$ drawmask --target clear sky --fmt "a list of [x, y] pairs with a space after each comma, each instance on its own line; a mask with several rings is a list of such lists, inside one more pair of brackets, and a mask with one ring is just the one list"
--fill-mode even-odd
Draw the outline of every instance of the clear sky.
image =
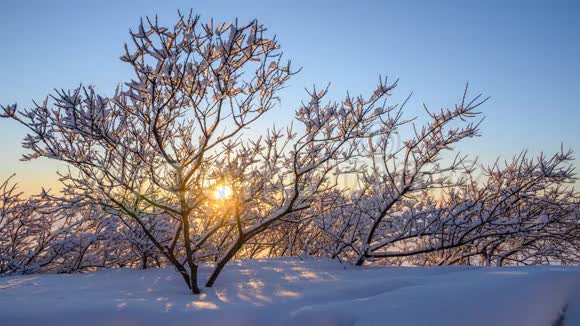
[[[0, 5], [0, 103], [29, 105], [32, 99], [41, 99], [54, 88], [74, 88], [81, 82], [94, 85], [105, 94], [110, 94], [117, 83], [127, 80], [130, 75], [128, 66], [119, 60], [124, 42], [128, 41], [128, 29], [135, 26], [141, 16], [158, 14], [161, 21], [174, 23], [177, 9], [187, 10], [191, 8], [203, 18], [230, 19], [237, 17], [244, 21], [257, 18], [276, 34], [288, 59], [304, 69], [283, 93], [283, 109], [274, 117], [281, 122], [288, 120], [307, 87], [332, 82], [332, 95], [337, 97], [350, 90], [353, 94], [370, 91], [377, 81], [379, 74], [400, 78], [399, 99], [414, 91], [408, 115], [420, 114], [420, 104], [424, 102], [433, 108], [454, 104], [467, 81], [474, 92], [482, 92], [493, 98], [483, 109], [486, 117], [482, 130], [483, 137], [466, 142], [460, 150], [479, 155], [482, 162], [490, 162], [497, 156], [507, 157], [527, 147], [532, 153], [557, 151], [562, 143], [580, 155], [580, 1], [262, 1], [87, 1], [1, 0]], [[17, 180], [25, 191], [36, 191], [43, 185], [55, 185], [57, 164], [45, 161], [19, 162], [21, 140], [25, 131], [10, 121], [0, 120], [0, 180], [16, 172]]]

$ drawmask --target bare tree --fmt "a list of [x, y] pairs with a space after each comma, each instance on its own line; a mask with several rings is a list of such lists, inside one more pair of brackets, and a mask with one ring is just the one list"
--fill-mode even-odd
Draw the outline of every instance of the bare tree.
[[573, 253], [578, 229], [578, 203], [579, 195], [573, 187], [574, 173], [572, 152], [562, 150], [558, 153], [547, 157], [542, 154], [537, 159], [530, 159], [524, 151], [502, 166], [498, 162], [482, 171], [485, 177], [485, 182], [469, 182], [451, 194], [446, 202], [446, 216], [454, 218], [454, 224], [447, 226], [446, 239], [440, 239], [447, 247], [469, 243], [468, 249], [464, 246], [459, 252], [453, 251], [439, 263], [451, 264], [459, 262], [470, 256], [480, 257], [479, 263], [483, 265], [495, 264], [501, 266], [509, 262], [522, 264], [539, 263], [543, 260], [562, 263], [566, 261], [564, 252]]
[[[124, 219], [131, 219], [141, 226], [143, 232], [164, 257], [175, 266], [193, 292], [198, 293], [195, 248], [205, 242], [208, 234], [212, 234], [212, 222], [193, 228], [190, 222], [197, 208], [206, 200], [207, 190], [215, 181], [208, 170], [226, 149], [227, 142], [236, 140], [247, 127], [275, 106], [277, 94], [291, 75], [289, 63], [283, 64], [276, 40], [266, 38], [264, 27], [255, 21], [245, 25], [208, 22], [203, 25], [196, 16], [179, 14], [178, 22], [170, 28], [160, 26], [156, 18], [143, 20], [135, 31], [131, 32], [132, 44], [126, 46], [122, 60], [130, 64], [136, 76], [111, 98], [100, 97], [92, 87], [80, 87], [72, 91], [59, 91], [29, 110], [17, 111], [15, 106], [5, 106], [3, 116], [12, 118], [30, 129], [24, 145], [32, 151], [23, 158], [30, 159], [43, 156], [68, 163], [72, 169], [61, 175], [67, 194], [86, 203], [97, 204]], [[174, 221], [173, 238], [159, 240], [144, 221], [155, 219]], [[179, 240], [185, 252], [181, 257], [177, 244]]]
[[16, 183], [11, 182], [11, 177], [0, 183], [0, 274], [21, 274], [37, 272], [43, 266], [44, 257], [48, 249], [50, 240], [53, 236], [52, 230], [55, 222], [54, 216], [40, 214], [39, 211], [43, 205], [36, 200], [25, 198], [22, 193], [18, 191]]
[[[336, 242], [332, 255], [336, 256], [345, 249], [352, 250], [356, 254], [355, 265], [362, 265], [366, 259], [378, 258], [382, 256], [381, 250], [396, 241], [402, 241], [412, 232], [429, 227], [413, 207], [418, 198], [433, 190], [450, 188], [461, 184], [464, 180], [453, 180], [448, 176], [452, 173], [469, 169], [465, 156], [457, 156], [448, 164], [442, 166], [443, 153], [451, 151], [451, 145], [478, 134], [478, 125], [469, 121], [479, 114], [475, 110], [487, 100], [477, 96], [468, 100], [466, 88], [462, 101], [452, 109], [443, 109], [438, 113], [432, 113], [425, 108], [430, 119], [424, 127], [417, 127], [412, 119], [406, 121], [403, 117], [404, 104], [390, 107], [387, 117], [382, 122], [381, 132], [369, 135], [368, 144], [363, 153], [367, 160], [367, 167], [358, 174], [358, 190], [345, 198], [343, 203], [327, 218], [323, 216], [319, 223]], [[393, 138], [404, 126], [411, 126], [412, 137], [399, 148], [393, 148], [391, 143]]]
[[[536, 159], [529, 159], [524, 151], [502, 166], [498, 163], [482, 170], [484, 181], [477, 181], [474, 176], [477, 170], [472, 169], [466, 170], [461, 182], [435, 196], [424, 192], [419, 197], [401, 198], [387, 219], [378, 226], [375, 239], [366, 255], [367, 260], [388, 259], [391, 264], [441, 265], [457, 264], [502, 265], [507, 264], [571, 263], [577, 258], [576, 244], [578, 240], [578, 194], [572, 185], [575, 180], [571, 152], [562, 151], [550, 157], [540, 156]], [[365, 196], [342, 199], [343, 204], [340, 210], [331, 211], [318, 222], [331, 239], [329, 243], [332, 255], [349, 260], [360, 259], [362, 249], [370, 228], [375, 224], [372, 218], [384, 200]]]

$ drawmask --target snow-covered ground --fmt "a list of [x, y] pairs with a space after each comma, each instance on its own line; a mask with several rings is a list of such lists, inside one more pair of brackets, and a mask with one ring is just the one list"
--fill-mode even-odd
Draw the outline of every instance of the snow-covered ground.
[[[352, 267], [325, 260], [270, 259], [235, 262], [228, 266], [213, 289], [205, 289], [200, 297], [189, 294], [177, 273], [170, 269], [130, 270], [126, 269], [106, 270], [93, 273], [70, 275], [32, 275], [0, 278], [0, 325], [293, 325], [462, 325], [532, 325], [580, 325], [580, 267], [475, 268], [471, 267], [408, 268]], [[202, 277], [206, 276], [207, 269], [202, 268]]]

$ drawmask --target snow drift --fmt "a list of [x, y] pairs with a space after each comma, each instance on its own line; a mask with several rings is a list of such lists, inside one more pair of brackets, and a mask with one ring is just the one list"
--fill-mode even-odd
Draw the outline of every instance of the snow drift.
[[[170, 269], [133, 270], [129, 269], [104, 270], [93, 273], [16, 276], [0, 278], [0, 325], [34, 325], [39, 324], [62, 325], [271, 325], [469, 325], [580, 325], [580, 267], [523, 267], [501, 268], [451, 267], [417, 268], [353, 267], [326, 260], [287, 259], [251, 260], [234, 262], [228, 266], [214, 288], [204, 288], [201, 296], [192, 295], [183, 285], [179, 275]], [[205, 265], [200, 272], [205, 275], [211, 270]]]

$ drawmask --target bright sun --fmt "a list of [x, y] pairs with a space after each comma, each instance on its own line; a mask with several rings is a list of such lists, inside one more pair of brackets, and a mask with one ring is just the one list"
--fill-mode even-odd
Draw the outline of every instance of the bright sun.
[[217, 187], [216, 186], [214, 193], [214, 197], [219, 200], [224, 200], [228, 199], [233, 195], [233, 191], [231, 187], [226, 185], [221, 185]]

